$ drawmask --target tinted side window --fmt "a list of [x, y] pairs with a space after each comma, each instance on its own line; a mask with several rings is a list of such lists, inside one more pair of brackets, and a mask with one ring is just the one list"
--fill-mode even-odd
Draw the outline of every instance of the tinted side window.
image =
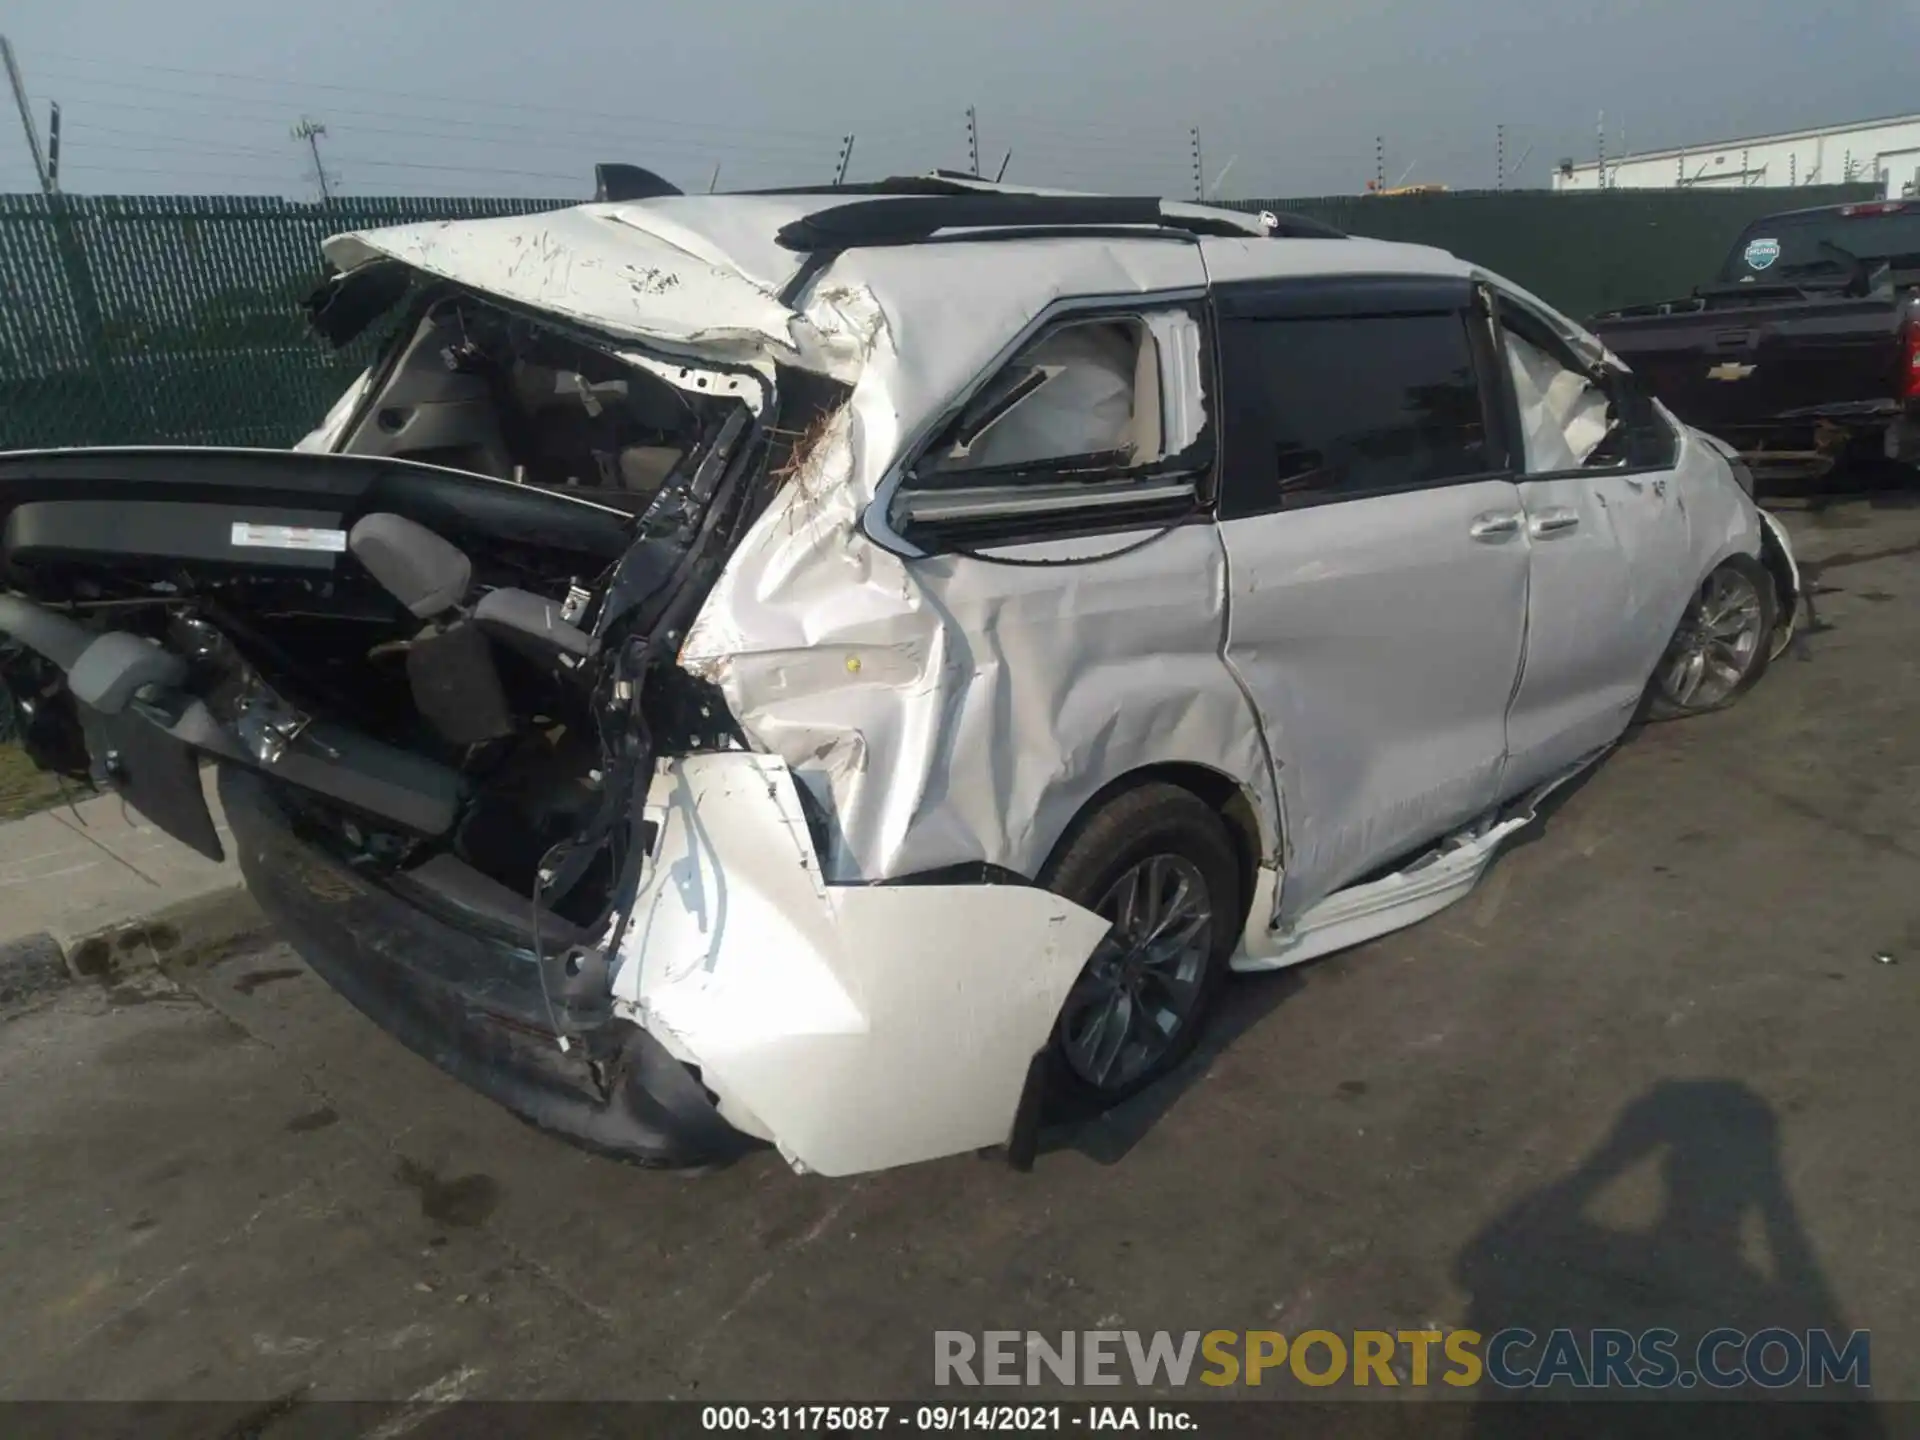
[[1223, 518], [1430, 486], [1492, 470], [1483, 406], [1464, 314], [1459, 312], [1365, 317], [1231, 320], [1223, 324], [1221, 334], [1226, 384], [1228, 461], [1222, 491]]
[[1846, 216], [1832, 212], [1794, 219], [1763, 220], [1748, 228], [1727, 258], [1720, 279], [1729, 282], [1827, 274], [1844, 277], [1856, 268], [1856, 261], [1872, 266], [1876, 262], [1920, 256], [1920, 210], [1897, 209], [1886, 213]]

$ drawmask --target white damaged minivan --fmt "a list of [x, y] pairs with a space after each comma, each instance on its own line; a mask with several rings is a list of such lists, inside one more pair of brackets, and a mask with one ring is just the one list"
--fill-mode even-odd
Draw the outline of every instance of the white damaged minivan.
[[652, 1164], [706, 1164], [770, 1143], [797, 1169], [841, 1176], [993, 1145], [1028, 1163], [1043, 1115], [1110, 1104], [1163, 1076], [1188, 1054], [1229, 971], [1284, 967], [1416, 922], [1462, 896], [1543, 795], [1604, 755], [1635, 718], [1715, 710], [1750, 688], [1790, 636], [1801, 587], [1785, 540], [1727, 447], [1676, 422], [1594, 339], [1527, 293], [1442, 251], [1348, 238], [1298, 220], [1150, 200], [1017, 192], [937, 175], [826, 191], [647, 198], [495, 220], [419, 224], [333, 237], [312, 322], [333, 343], [389, 328], [380, 358], [297, 450], [93, 449], [0, 455], [5, 574], [0, 665], [27, 746], [44, 765], [115, 786], [158, 826], [215, 858], [223, 849], [199, 782], [209, 759], [248, 886], [319, 975], [404, 1043], [526, 1119], [599, 1151]]

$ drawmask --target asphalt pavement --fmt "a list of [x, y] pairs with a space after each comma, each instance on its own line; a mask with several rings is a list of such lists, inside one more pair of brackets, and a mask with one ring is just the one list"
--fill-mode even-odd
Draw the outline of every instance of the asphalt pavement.
[[1483, 1328], [1550, 1310], [1564, 1324], [1871, 1328], [1875, 1395], [1920, 1401], [1920, 1156], [1913, 1145], [1920, 1058], [1920, 509], [1886, 501], [1790, 519], [1816, 589], [1814, 623], [1746, 701], [1722, 715], [1641, 730], [1498, 861], [1472, 896], [1427, 923], [1299, 970], [1235, 983], [1213, 1040], [1183, 1073], [1104, 1122], [1052, 1138], [1030, 1175], [972, 1155], [846, 1181], [796, 1177], [771, 1153], [704, 1176], [646, 1172], [576, 1152], [521, 1125], [390, 1041], [271, 940], [224, 953], [191, 947], [16, 1000], [0, 1026], [0, 1398], [246, 1400], [270, 1418], [307, 1399], [904, 1397], [928, 1390], [935, 1330]]

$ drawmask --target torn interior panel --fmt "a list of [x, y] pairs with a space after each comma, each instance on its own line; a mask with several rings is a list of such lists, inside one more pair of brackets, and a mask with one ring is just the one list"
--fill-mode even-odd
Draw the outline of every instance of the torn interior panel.
[[1608, 396], [1586, 375], [1565, 365], [1545, 351], [1508, 329], [1504, 337], [1525, 441], [1527, 467], [1533, 473], [1579, 469], [1606, 438], [1610, 427]]

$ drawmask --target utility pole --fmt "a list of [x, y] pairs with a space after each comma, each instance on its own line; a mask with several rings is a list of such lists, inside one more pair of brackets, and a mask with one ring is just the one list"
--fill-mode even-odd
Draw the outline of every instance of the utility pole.
[[1376, 157], [1375, 177], [1373, 189], [1377, 192], [1385, 189], [1385, 152], [1383, 136], [1377, 136], [1375, 145]]
[[1190, 127], [1190, 136], [1195, 201], [1204, 201], [1204, 170], [1201, 134], [1198, 127]]
[[48, 155], [48, 180], [51, 190], [57, 192], [59, 188], [59, 177], [61, 138], [61, 110], [58, 102], [51, 102]]
[[306, 141], [310, 148], [315, 176], [323, 205], [330, 204], [331, 197], [328, 177], [318, 147], [318, 140], [327, 134], [325, 125], [304, 116], [291, 132], [293, 138]]
[[849, 134], [843, 137], [837, 161], [834, 183], [836, 187], [845, 185], [851, 155], [856, 138], [854, 134]]
[[977, 114], [975, 107], [969, 106], [966, 113], [968, 142], [971, 174], [978, 179], [980, 172]]
[[717, 161], [714, 166], [710, 178], [708, 190], [709, 195], [716, 192], [717, 188], [717, 184], [721, 169], [721, 162]]
[[1004, 178], [1012, 153], [1010, 146], [1003, 156], [1003, 159], [995, 175], [995, 184], [1000, 183]]
[[1597, 180], [1598, 189], [1606, 189], [1606, 147], [1604, 125], [1604, 112], [1600, 110], [1596, 130]]
[[18, 109], [37, 178], [44, 193], [53, 194], [55, 187], [51, 178], [32, 115], [30, 104], [11, 44], [4, 36], [0, 36], [0, 51]]
[[1496, 126], [1496, 191], [1503, 191], [1505, 179], [1506, 128], [1503, 123]]

